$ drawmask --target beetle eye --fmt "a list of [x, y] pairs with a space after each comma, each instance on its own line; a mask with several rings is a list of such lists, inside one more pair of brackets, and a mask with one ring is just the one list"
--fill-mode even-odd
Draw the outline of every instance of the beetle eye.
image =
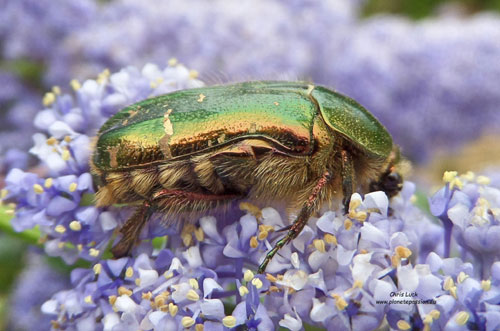
[[380, 190], [384, 191], [389, 198], [394, 196], [398, 194], [402, 187], [403, 178], [398, 172], [394, 171], [388, 171], [380, 177], [379, 181], [372, 182], [370, 185], [370, 190], [373, 191]]
[[400, 173], [394, 172], [390, 172], [385, 178], [386, 181], [392, 183], [402, 183], [402, 177], [398, 174]]

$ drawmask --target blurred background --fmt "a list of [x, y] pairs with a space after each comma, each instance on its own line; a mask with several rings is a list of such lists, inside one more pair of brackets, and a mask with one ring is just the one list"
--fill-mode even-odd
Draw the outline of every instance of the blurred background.
[[[326, 1], [298, 0], [255, 1], [153, 0], [100, 0], [0, 0], [0, 179], [12, 168], [36, 169], [35, 160], [26, 153], [33, 144], [33, 117], [44, 108], [43, 99], [46, 92], [71, 92], [70, 84], [96, 78], [105, 68], [113, 72], [130, 65], [140, 67], [149, 62], [163, 67], [176, 61], [198, 72], [201, 80], [208, 84], [258, 79], [306, 80], [325, 85], [356, 99], [373, 113], [388, 129], [414, 167], [411, 179], [419, 184], [422, 190], [430, 192], [440, 180], [444, 170], [494, 172], [500, 165], [500, 0], [330, 0]], [[0, 329], [26, 330], [42, 317], [39, 308], [41, 303], [67, 284], [67, 271], [47, 267], [47, 263], [16, 239], [0, 234]], [[46, 287], [33, 286], [33, 274], [51, 285]]]

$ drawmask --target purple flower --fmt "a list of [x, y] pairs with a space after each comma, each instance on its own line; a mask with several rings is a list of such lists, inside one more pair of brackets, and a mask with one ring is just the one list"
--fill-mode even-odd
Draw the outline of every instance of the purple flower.
[[[82, 257], [93, 262], [92, 269], [75, 269], [71, 276], [71, 288], [57, 293], [42, 306], [42, 311], [52, 316], [54, 328], [119, 330], [198, 328], [221, 330], [241, 326], [265, 331], [280, 324], [298, 330], [306, 323], [326, 328], [333, 326], [340, 330], [371, 330], [382, 326], [385, 320], [393, 328], [495, 328], [500, 320], [491, 308], [499, 301], [500, 284], [494, 272], [499, 269], [496, 242], [490, 238], [498, 224], [499, 190], [488, 184], [488, 178], [467, 174], [460, 177], [453, 173], [445, 174], [446, 185], [430, 202], [432, 214], [445, 222], [446, 226], [437, 223], [413, 204], [416, 185], [406, 181], [401, 193], [390, 201], [383, 192], [352, 195], [347, 216], [339, 208], [311, 218], [299, 236], [281, 250], [269, 264], [266, 275], [253, 274], [268, 250], [284, 235], [279, 230], [291, 224], [293, 217], [287, 218], [271, 207], [261, 209], [242, 203], [243, 217], [231, 211], [224, 221], [207, 215], [194, 222], [166, 228], [160, 215], [150, 221], [130, 257], [115, 260], [102, 258], [116, 230], [130, 215], [132, 209], [113, 207], [98, 209], [91, 204], [94, 190], [88, 168], [90, 138], [109, 116], [127, 104], [178, 88], [193, 87], [202, 85], [184, 66], [174, 65], [162, 70], [153, 65], [147, 65], [141, 70], [131, 67], [114, 74], [105, 71], [98, 79], [72, 83], [74, 94], [65, 94], [56, 89], [44, 97], [44, 108], [33, 120], [38, 130], [31, 151], [45, 167], [45, 176], [14, 169], [9, 172], [2, 197], [17, 203], [12, 226], [19, 231], [38, 226], [44, 236], [46, 254], [63, 257], [68, 263]], [[412, 301], [408, 303], [397, 301], [398, 296], [409, 296]], [[150, 240], [166, 234], [167, 240]]]
[[[464, 259], [472, 258], [480, 266], [477, 270], [482, 278], [490, 277], [490, 269], [493, 263], [500, 258], [498, 240], [500, 233], [499, 213], [500, 189], [488, 186], [491, 180], [484, 176], [476, 176], [470, 172], [459, 177], [456, 172], [446, 172], [443, 178], [447, 185], [435, 194], [430, 201], [432, 213], [440, 218], [447, 229], [445, 240], [448, 247], [448, 251], [457, 249]], [[455, 248], [451, 240], [451, 233], [456, 241], [457, 247]]]
[[[38, 253], [31, 253], [28, 255], [27, 266], [18, 278], [11, 297], [9, 308], [10, 312], [8, 329], [19, 330], [49, 329], [51, 317], [41, 312], [40, 308], [43, 303], [51, 298], [51, 296], [69, 286], [69, 278], [50, 267]], [[44, 286], [39, 286], [42, 279]]]
[[198, 86], [202, 83], [193, 78], [185, 67], [179, 65], [160, 70], [156, 65], [148, 64], [140, 72], [137, 68], [130, 67], [112, 75], [107, 72], [103, 73], [98, 80], [88, 80], [81, 84], [75, 81], [71, 84], [75, 94], [62, 94], [59, 88], [46, 94], [43, 101], [46, 108], [38, 113], [34, 119], [34, 125], [41, 131], [33, 135], [34, 145], [30, 150], [45, 167], [43, 171], [48, 174], [45, 178], [17, 169], [10, 171], [7, 176], [4, 198], [16, 201], [16, 214], [12, 222], [14, 229], [20, 231], [38, 226], [46, 237], [45, 251], [52, 256], [61, 256], [68, 262], [74, 262], [78, 257], [93, 260], [100, 256], [107, 246], [114, 230], [119, 223], [118, 219], [123, 220], [115, 209], [100, 210], [90, 205], [94, 191], [92, 180], [89, 170], [90, 142], [91, 138], [109, 115], [126, 105], [138, 100], [180, 88]]
[[31, 143], [30, 134], [34, 133], [34, 128], [32, 122], [25, 119], [34, 117], [38, 100], [34, 93], [22, 85], [21, 81], [14, 75], [0, 69], [0, 84], [4, 87], [0, 93], [0, 111], [1, 109], [0, 126], [0, 153], [2, 156], [0, 159], [0, 174], [5, 174], [9, 170], [13, 168], [26, 168], [28, 165], [28, 156], [23, 151], [28, 149]]

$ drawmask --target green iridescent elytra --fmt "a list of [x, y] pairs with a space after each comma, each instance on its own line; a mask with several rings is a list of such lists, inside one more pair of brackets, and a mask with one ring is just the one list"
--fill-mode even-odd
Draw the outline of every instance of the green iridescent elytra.
[[232, 85], [207, 87], [178, 91], [139, 102], [122, 110], [107, 121], [100, 130], [93, 161], [96, 166], [105, 171], [144, 166], [150, 163], [179, 158], [228, 145], [242, 139], [255, 138], [267, 140], [283, 153], [292, 154], [310, 154], [314, 152], [315, 138], [312, 131], [315, 118], [320, 115], [330, 128], [340, 133], [366, 152], [375, 156], [387, 157], [392, 149], [392, 139], [383, 126], [364, 108], [352, 99], [322, 87], [298, 82], [247, 82]]
[[322, 87], [300, 82], [259, 81], [178, 91], [142, 101], [125, 108], [109, 119], [98, 132], [91, 163], [91, 171], [99, 183], [96, 199], [97, 206], [107, 206], [118, 203], [143, 203], [119, 231], [124, 236], [111, 250], [117, 258], [129, 253], [147, 221], [153, 213], [161, 213], [170, 222], [196, 222], [198, 216], [224, 210], [236, 200], [270, 204], [285, 202], [289, 211], [298, 211], [297, 217], [286, 236], [267, 254], [259, 269], [261, 273], [278, 250], [300, 233], [310, 216], [326, 204], [334, 205], [341, 198], [346, 213], [351, 195], [355, 190], [363, 191], [384, 190], [389, 197], [397, 194], [401, 188], [402, 179], [394, 168], [399, 161], [399, 152], [385, 128], [364, 108], [352, 99]]

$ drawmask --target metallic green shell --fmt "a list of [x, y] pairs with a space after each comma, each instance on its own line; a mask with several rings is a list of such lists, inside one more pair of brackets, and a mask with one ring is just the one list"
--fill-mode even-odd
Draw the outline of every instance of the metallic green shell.
[[316, 106], [307, 96], [307, 84], [274, 82], [250, 82], [231, 85], [208, 87], [178, 91], [139, 102], [122, 110], [107, 121], [99, 131], [93, 162], [96, 167], [104, 171], [115, 170], [125, 170], [131, 167], [148, 165], [152, 162], [176, 159], [231, 144], [236, 141], [253, 137], [269, 141], [275, 148], [289, 154], [303, 155], [312, 153], [312, 124], [318, 113]]
[[255, 138], [266, 140], [277, 150], [290, 155], [310, 155], [314, 148], [313, 126], [315, 118], [320, 114], [332, 129], [339, 132], [365, 151], [375, 156], [388, 156], [392, 147], [392, 139], [382, 125], [367, 111], [353, 100], [329, 90], [299, 82], [268, 82], [262, 81], [220, 86], [206, 87], [179, 91], [145, 100], [125, 108], [109, 119], [100, 129], [93, 158], [94, 166], [104, 171], [126, 170], [135, 167], [147, 166], [151, 163], [183, 158], [195, 154], [217, 149], [244, 139]]
[[311, 94], [318, 104], [320, 108], [322, 116], [328, 125], [334, 130], [340, 133], [351, 140], [356, 145], [366, 152], [376, 157], [382, 157], [386, 158], [392, 150], [393, 146], [393, 142], [391, 136], [375, 117], [357, 102], [350, 98], [320, 86], [316, 86]]

